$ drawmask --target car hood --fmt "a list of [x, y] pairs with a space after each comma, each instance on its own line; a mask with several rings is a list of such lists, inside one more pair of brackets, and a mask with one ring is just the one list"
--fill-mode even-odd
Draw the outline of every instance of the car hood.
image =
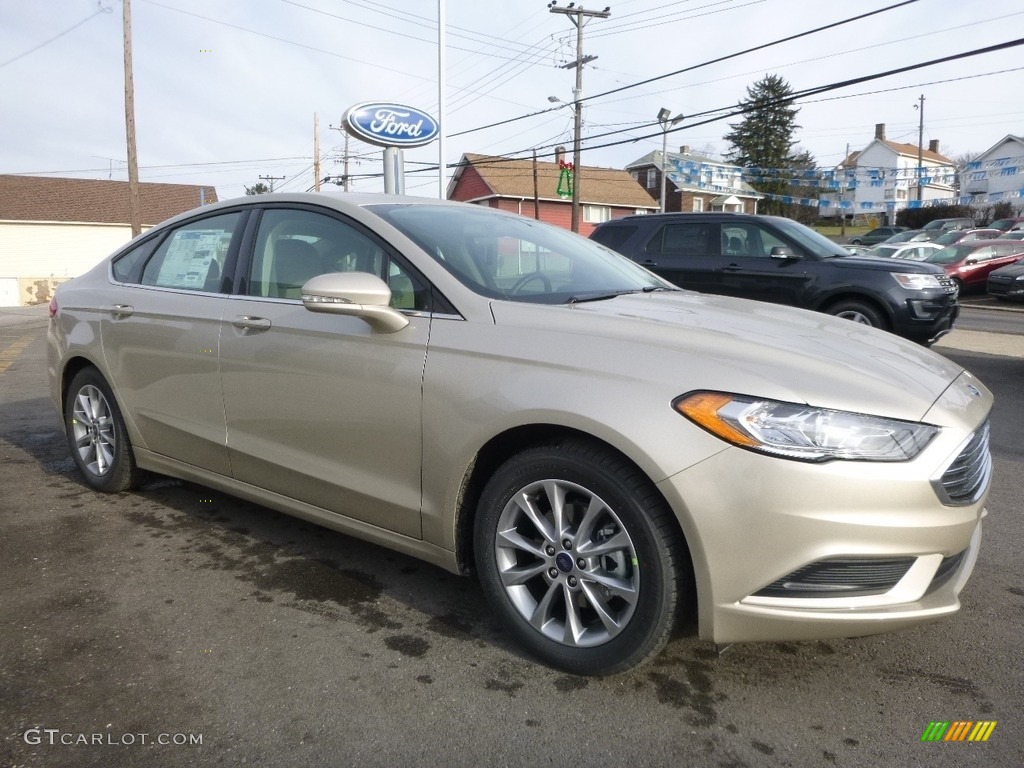
[[939, 274], [944, 271], [935, 265], [904, 259], [894, 259], [879, 255], [880, 256], [868, 257], [847, 256], [829, 260], [830, 265], [840, 268], [861, 270], [868, 269], [882, 272], [899, 273], [924, 273]]
[[552, 354], [552, 363], [617, 375], [642, 378], [647, 382], [662, 380], [679, 395], [694, 389], [711, 389], [906, 419], [920, 419], [963, 369], [946, 358], [889, 333], [819, 313], [760, 302], [683, 291], [625, 295], [613, 299], [557, 306], [497, 301], [491, 305], [496, 325], [513, 325], [532, 332], [535, 345], [541, 339], [539, 359]]
[[990, 273], [991, 276], [1006, 277], [1015, 278], [1024, 275], [1024, 264], [1020, 263], [1014, 263], [1009, 265], [998, 268]]

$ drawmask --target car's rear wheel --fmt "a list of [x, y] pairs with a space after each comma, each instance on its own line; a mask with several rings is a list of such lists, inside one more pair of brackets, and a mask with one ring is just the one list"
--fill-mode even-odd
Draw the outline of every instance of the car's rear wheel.
[[843, 300], [832, 305], [827, 309], [828, 314], [857, 323], [887, 330], [886, 320], [878, 309], [864, 302], [853, 300]]
[[108, 384], [95, 368], [88, 367], [75, 374], [67, 393], [64, 411], [66, 432], [73, 459], [88, 484], [95, 489], [106, 492], [120, 492], [135, 486], [141, 477], [141, 472], [137, 467], [122, 416]]
[[504, 463], [485, 486], [475, 520], [475, 556], [481, 582], [492, 606], [519, 641], [547, 664], [579, 675], [605, 675], [624, 671], [648, 659], [667, 642], [681, 601], [689, 592], [692, 576], [687, 553], [671, 511], [646, 477], [625, 459], [597, 444], [569, 439], [561, 444], [528, 449]]

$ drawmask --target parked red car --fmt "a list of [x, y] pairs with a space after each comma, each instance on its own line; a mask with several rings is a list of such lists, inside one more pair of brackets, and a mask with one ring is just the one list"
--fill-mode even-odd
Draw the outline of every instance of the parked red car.
[[979, 240], [950, 245], [928, 256], [925, 261], [942, 267], [960, 288], [960, 293], [975, 291], [984, 292], [989, 273], [998, 268], [1013, 263], [1024, 256], [1024, 241], [998, 240]]

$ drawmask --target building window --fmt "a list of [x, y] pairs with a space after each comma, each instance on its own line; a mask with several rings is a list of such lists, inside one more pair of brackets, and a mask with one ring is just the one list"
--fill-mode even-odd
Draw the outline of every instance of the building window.
[[610, 206], [604, 206], [584, 205], [583, 208], [584, 221], [588, 223], [599, 223], [611, 220], [611, 210]]
[[692, 207], [693, 212], [703, 212], [704, 208], [704, 202], [703, 198], [694, 197]]
[[657, 170], [653, 168], [649, 168], [647, 171], [646, 188], [648, 189], [652, 189], [656, 187], [658, 181]]

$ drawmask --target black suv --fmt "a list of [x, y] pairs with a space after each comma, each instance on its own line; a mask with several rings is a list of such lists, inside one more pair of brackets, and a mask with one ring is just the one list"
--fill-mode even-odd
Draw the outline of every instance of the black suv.
[[780, 217], [731, 213], [674, 213], [630, 216], [599, 224], [590, 238], [623, 254], [678, 286], [703, 292], [767, 301], [815, 310], [887, 330], [922, 343], [932, 343], [950, 330], [959, 312], [956, 287], [939, 266], [906, 260], [853, 256], [841, 246], [795, 221]]

